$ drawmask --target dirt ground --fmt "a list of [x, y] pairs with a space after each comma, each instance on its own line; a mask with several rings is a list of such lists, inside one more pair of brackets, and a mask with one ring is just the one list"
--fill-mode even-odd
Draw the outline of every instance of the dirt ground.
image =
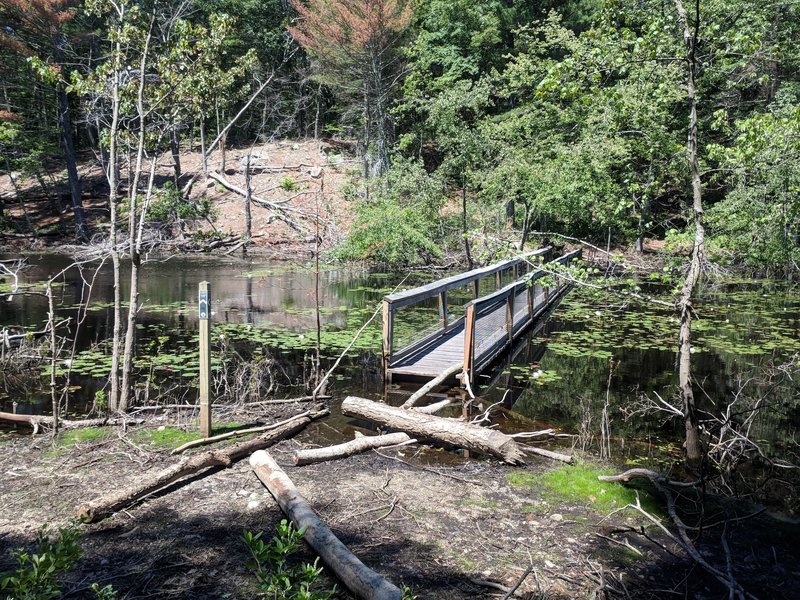
[[[255, 200], [271, 203], [277, 208], [267, 208], [255, 202], [251, 205], [252, 219], [253, 251], [278, 255], [301, 252], [313, 247], [314, 238], [319, 235], [325, 248], [339, 243], [352, 224], [352, 211], [343, 191], [353, 175], [360, 174], [359, 162], [350, 153], [347, 143], [283, 140], [259, 145], [227, 148], [223, 170], [222, 155], [217, 149], [208, 159], [208, 169], [217, 172], [233, 186], [244, 189], [246, 156], [251, 155], [251, 190]], [[40, 179], [0, 173], [0, 199], [16, 233], [4, 234], [1, 243], [8, 248], [19, 246], [29, 250], [72, 242], [74, 223], [68, 192], [65, 169], [53, 164]], [[211, 199], [214, 213], [213, 226], [203, 220], [188, 224], [188, 231], [215, 231], [224, 236], [240, 236], [245, 230], [243, 197], [214, 180], [202, 177], [201, 152], [186, 147], [180, 156], [182, 173], [179, 183], [183, 189], [194, 176], [189, 195], [193, 201]], [[84, 156], [79, 169], [83, 191], [83, 201], [92, 237], [107, 235], [108, 205], [108, 188], [102, 169], [91, 156]], [[164, 154], [157, 159], [156, 186], [175, 180], [172, 155]], [[121, 166], [121, 194], [127, 193], [127, 164]], [[39, 235], [32, 240], [27, 233], [32, 227]]]
[[[693, 564], [674, 542], [652, 525], [646, 529], [647, 538], [634, 531], [643, 523], [628, 511], [606, 516], [593, 511], [592, 505], [545, 501], [539, 491], [514, 488], [507, 477], [517, 469], [483, 457], [467, 458], [426, 446], [407, 446], [306, 467], [290, 467], [293, 448], [308, 447], [327, 423], [317, 420], [294, 439], [277, 444], [270, 451], [329, 527], [361, 560], [396, 584], [409, 586], [418, 599], [502, 598], [504, 592], [486, 583], [513, 586], [531, 561], [536, 569], [523, 582], [515, 597], [533, 599], [610, 598], [727, 598], [727, 591]], [[243, 530], [272, 532], [283, 515], [244, 459], [228, 469], [214, 469], [183, 481], [100, 523], [81, 526], [85, 558], [63, 581], [64, 598], [92, 597], [87, 588], [91, 583], [112, 584], [122, 598], [251, 598], [258, 595], [254, 576], [245, 569], [246, 550], [239, 538]], [[13, 566], [9, 550], [31, 544], [41, 525], [62, 525], [72, 518], [78, 504], [128, 485], [177, 461], [166, 452], [135, 442], [134, 427], [127, 433], [115, 430], [107, 438], [66, 447], [54, 445], [48, 437], [7, 432], [0, 434], [0, 572]], [[759, 598], [799, 598], [797, 549], [772, 520], [732, 525], [729, 534], [737, 577]], [[556, 467], [537, 458], [523, 469], [536, 473]], [[751, 531], [770, 526], [769, 544], [763, 545]], [[707, 559], [722, 565], [709, 547], [699, 546]], [[337, 598], [350, 597], [340, 589]]]

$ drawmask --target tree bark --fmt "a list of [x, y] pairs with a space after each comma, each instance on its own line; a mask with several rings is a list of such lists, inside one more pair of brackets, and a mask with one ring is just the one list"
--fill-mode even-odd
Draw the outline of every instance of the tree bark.
[[361, 398], [351, 396], [346, 398], [342, 404], [342, 412], [347, 416], [357, 417], [383, 424], [391, 428], [406, 432], [412, 437], [429, 439], [463, 448], [480, 453], [492, 455], [512, 465], [524, 464], [524, 453], [517, 443], [509, 436], [498, 431], [454, 420], [389, 406]]
[[468, 264], [468, 270], [472, 270], [474, 267], [474, 263], [471, 252], [468, 235], [467, 199], [466, 180], [464, 180], [462, 188], [462, 233], [466, 259]]
[[705, 256], [702, 193], [697, 146], [696, 59], [696, 50], [699, 22], [699, 0], [695, 0], [695, 23], [693, 29], [681, 0], [675, 0], [676, 9], [684, 29], [684, 39], [687, 55], [687, 96], [690, 105], [689, 124], [687, 138], [687, 150], [693, 193], [692, 208], [695, 231], [694, 243], [690, 265], [684, 281], [678, 307], [680, 314], [679, 360], [679, 392], [684, 412], [686, 443], [686, 458], [689, 465], [698, 466], [702, 460], [703, 450], [691, 375], [691, 332], [693, 312], [693, 293], [701, 275], [702, 263]]
[[[63, 84], [59, 83], [57, 87], [57, 96], [59, 107], [59, 121], [61, 126], [65, 157], [70, 193], [75, 221], [76, 236], [78, 240], [84, 241], [88, 239], [88, 233], [82, 201], [82, 193], [80, 180], [77, 169], [77, 163], [72, 133], [72, 127], [69, 102]], [[65, 42], [63, 34], [59, 31], [54, 36], [56, 63], [61, 65], [63, 58], [63, 47]]]
[[171, 128], [170, 142], [170, 146], [174, 167], [174, 176], [176, 188], [179, 186], [179, 182], [181, 175], [180, 146], [180, 135], [177, 127], [174, 123]]
[[408, 398], [400, 408], [407, 409], [413, 407], [416, 403], [435, 387], [439, 385], [452, 376], [463, 370], [463, 361], [453, 365], [439, 375], [423, 386]]
[[170, 484], [189, 475], [217, 466], [229, 467], [236, 461], [258, 450], [272, 445], [278, 441], [297, 433], [313, 420], [330, 413], [320, 406], [311, 411], [308, 415], [297, 419], [254, 439], [240, 442], [224, 449], [208, 451], [185, 459], [125, 489], [97, 498], [78, 507], [76, 511], [78, 518], [88, 522], [96, 522], [150, 494], [158, 491]]
[[[113, 286], [114, 290], [113, 309], [112, 353], [111, 370], [109, 375], [110, 387], [108, 406], [111, 411], [117, 411], [119, 404], [119, 371], [120, 343], [122, 331], [121, 314], [121, 292], [120, 259], [117, 235], [118, 231], [117, 198], [119, 183], [118, 156], [118, 140], [120, 97], [119, 97], [121, 61], [121, 42], [115, 41], [112, 72], [112, 117], [109, 135], [109, 157], [106, 174], [109, 184], [109, 196], [110, 228], [109, 243], [113, 269]], [[120, 24], [117, 30], [117, 41], [121, 36], [125, 5], [121, 4]]]
[[[59, 426], [63, 429], [72, 429], [88, 427], [113, 426], [127, 424], [141, 424], [144, 419], [104, 418], [99, 418], [95, 419], [71, 420], [59, 419]], [[51, 416], [29, 415], [13, 413], [0, 412], [0, 421], [26, 425], [33, 427], [44, 425], [52, 426], [55, 419]]]
[[266, 451], [257, 451], [250, 459], [250, 464], [258, 477], [273, 496], [282, 510], [291, 520], [298, 529], [304, 531], [304, 540], [315, 550], [322, 560], [344, 585], [358, 598], [366, 600], [400, 600], [402, 596], [400, 589], [364, 565], [330, 530], [314, 512], [310, 505], [301, 495], [286, 474]]
[[376, 448], [401, 444], [412, 440], [409, 436], [401, 431], [397, 433], [375, 436], [360, 436], [349, 442], [321, 448], [297, 450], [294, 454], [294, 465], [299, 466], [345, 458]]

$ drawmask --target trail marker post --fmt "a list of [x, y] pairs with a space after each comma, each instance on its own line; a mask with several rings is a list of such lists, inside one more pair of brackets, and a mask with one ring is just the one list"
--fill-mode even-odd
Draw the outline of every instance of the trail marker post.
[[199, 313], [199, 359], [200, 373], [199, 377], [200, 407], [199, 423], [201, 435], [206, 438], [211, 435], [210, 374], [210, 324], [211, 304], [209, 283], [203, 280], [199, 285], [199, 300], [198, 305]]

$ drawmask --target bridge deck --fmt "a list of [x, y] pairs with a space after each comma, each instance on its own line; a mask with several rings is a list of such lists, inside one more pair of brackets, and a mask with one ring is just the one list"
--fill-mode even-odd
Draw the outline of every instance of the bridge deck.
[[[462, 317], [454, 327], [439, 338], [435, 344], [424, 347], [391, 365], [388, 370], [393, 379], [413, 378], [432, 379], [455, 364], [463, 362], [465, 338], [464, 318]], [[506, 306], [502, 305], [480, 318], [480, 327], [486, 332], [482, 339], [481, 343], [487, 346], [492, 346], [508, 336], [505, 330], [506, 318]], [[514, 318], [515, 330], [524, 319], [527, 308], [527, 297], [523, 301], [515, 300], [515, 313]], [[543, 291], [536, 296], [535, 303], [545, 309], [548, 305], [544, 302], [546, 295]], [[515, 331], [516, 336], [520, 331]]]

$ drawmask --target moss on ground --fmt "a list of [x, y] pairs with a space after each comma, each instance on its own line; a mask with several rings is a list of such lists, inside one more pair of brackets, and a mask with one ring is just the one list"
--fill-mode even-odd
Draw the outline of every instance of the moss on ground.
[[659, 515], [662, 511], [662, 505], [652, 493], [648, 482], [636, 482], [627, 486], [615, 483], [602, 482], [597, 479], [599, 475], [614, 474], [613, 470], [590, 463], [581, 463], [573, 466], [564, 465], [556, 469], [537, 475], [524, 470], [517, 470], [507, 475], [507, 480], [513, 487], [528, 491], [539, 491], [543, 499], [553, 505], [567, 502], [591, 507], [596, 512], [605, 514], [611, 511], [636, 502], [637, 492], [645, 510]]

